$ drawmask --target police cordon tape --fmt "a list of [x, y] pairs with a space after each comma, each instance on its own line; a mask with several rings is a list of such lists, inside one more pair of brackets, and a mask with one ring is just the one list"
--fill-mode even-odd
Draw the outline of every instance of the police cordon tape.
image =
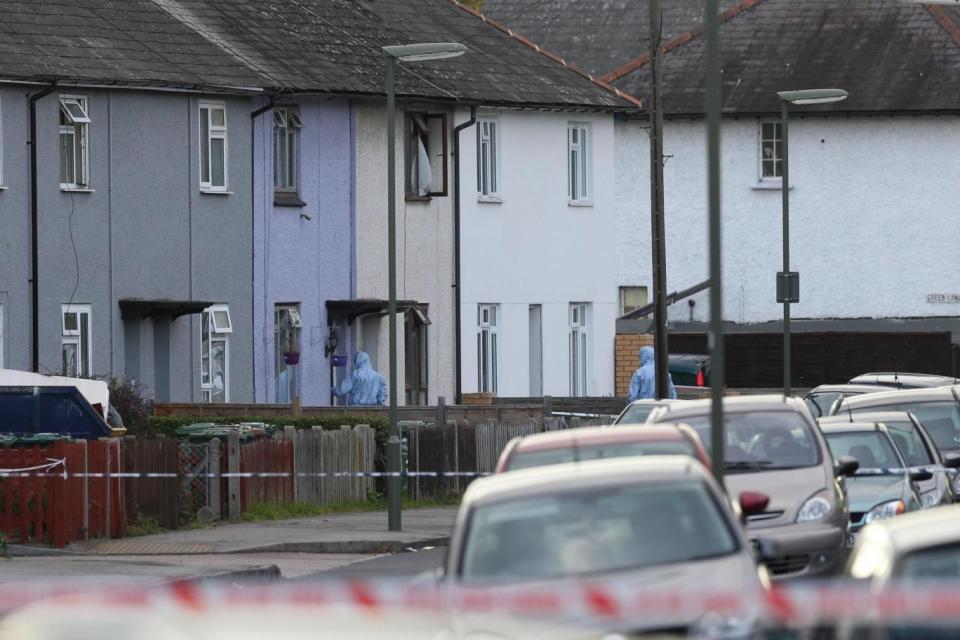
[[848, 582], [776, 586], [771, 589], [740, 590], [700, 588], [682, 591], [640, 586], [626, 578], [610, 581], [595, 580], [572, 583], [503, 586], [460, 586], [456, 584], [414, 583], [395, 580], [367, 581], [322, 581], [310, 583], [247, 583], [175, 582], [155, 588], [130, 584], [99, 585], [35, 584], [0, 585], [0, 613], [7, 613], [33, 604], [70, 608], [176, 608], [197, 612], [234, 607], [315, 607], [344, 605], [375, 611], [401, 610], [407, 612], [524, 616], [576, 621], [587, 624], [639, 627], [652, 626], [668, 621], [701, 619], [707, 615], [756, 620], [765, 624], [798, 627], [826, 624], [960, 624], [960, 582], [900, 583], [875, 592], [869, 585]]

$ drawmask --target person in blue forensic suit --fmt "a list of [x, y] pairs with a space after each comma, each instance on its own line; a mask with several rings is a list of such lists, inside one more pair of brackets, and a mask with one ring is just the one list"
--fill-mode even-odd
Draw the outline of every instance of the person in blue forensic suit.
[[351, 374], [343, 379], [332, 391], [338, 397], [346, 398], [348, 406], [384, 406], [387, 399], [387, 386], [383, 376], [372, 367], [369, 356], [366, 352], [358, 351], [354, 357], [354, 365]]
[[[656, 378], [654, 348], [644, 345], [639, 352], [639, 368], [635, 370], [630, 383], [628, 398], [630, 402], [640, 399], [656, 399]], [[668, 398], [677, 399], [676, 390], [672, 378], [668, 372], [669, 393]]]

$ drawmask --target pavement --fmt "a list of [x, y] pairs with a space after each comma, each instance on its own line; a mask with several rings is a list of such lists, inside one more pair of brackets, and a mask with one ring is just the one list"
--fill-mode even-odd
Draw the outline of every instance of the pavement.
[[386, 512], [355, 513], [254, 523], [222, 524], [200, 529], [182, 530], [118, 540], [96, 540], [72, 544], [62, 551], [15, 545], [10, 547], [11, 560], [0, 560], [0, 583], [61, 580], [76, 581], [120, 579], [148, 583], [185, 579], [294, 578], [326, 572], [393, 553], [446, 545], [456, 513], [456, 506], [406, 510], [402, 515], [403, 531], [389, 532]]

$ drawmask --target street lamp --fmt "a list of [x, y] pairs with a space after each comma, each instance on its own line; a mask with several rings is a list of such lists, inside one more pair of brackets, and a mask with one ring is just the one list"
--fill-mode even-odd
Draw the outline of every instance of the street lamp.
[[799, 274], [790, 271], [789, 250], [789, 172], [788, 145], [788, 127], [789, 105], [799, 105], [822, 104], [843, 101], [849, 93], [841, 89], [809, 89], [811, 90], [783, 91], [777, 93], [781, 106], [782, 172], [782, 219], [783, 247], [783, 271], [777, 274], [777, 301], [783, 303], [784, 397], [789, 396], [791, 392], [791, 346], [790, 323], [790, 304], [799, 301]]
[[382, 48], [387, 57], [387, 66], [388, 206], [388, 278], [389, 296], [388, 311], [389, 333], [389, 421], [388, 444], [388, 469], [390, 473], [387, 484], [388, 502], [388, 526], [390, 531], [401, 531], [401, 442], [397, 418], [397, 346], [396, 323], [397, 302], [396, 287], [396, 228], [395, 155], [395, 66], [397, 62], [418, 62], [440, 60], [460, 56], [468, 50], [462, 43], [418, 43], [417, 44], [386, 46]]

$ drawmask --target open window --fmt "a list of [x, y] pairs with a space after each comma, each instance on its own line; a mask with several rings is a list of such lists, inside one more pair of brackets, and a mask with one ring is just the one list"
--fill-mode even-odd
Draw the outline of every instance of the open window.
[[86, 98], [77, 96], [61, 96], [59, 100], [60, 179], [61, 190], [85, 189], [89, 184], [88, 141], [88, 128], [91, 121], [88, 114]]
[[300, 363], [301, 351], [300, 343], [303, 324], [297, 303], [285, 303], [275, 305], [275, 323], [274, 327], [275, 335], [274, 347], [275, 365], [275, 402], [283, 404], [290, 404], [298, 395], [298, 367]]
[[447, 196], [447, 116], [442, 114], [410, 113], [407, 120], [406, 155], [406, 189], [407, 197]]
[[214, 305], [202, 312], [201, 327], [201, 397], [204, 402], [220, 403], [229, 402], [229, 334], [233, 332], [229, 309], [226, 305]]
[[88, 377], [92, 375], [91, 322], [91, 305], [64, 304], [61, 308], [61, 322], [62, 332], [61, 337], [62, 375], [72, 377]]

